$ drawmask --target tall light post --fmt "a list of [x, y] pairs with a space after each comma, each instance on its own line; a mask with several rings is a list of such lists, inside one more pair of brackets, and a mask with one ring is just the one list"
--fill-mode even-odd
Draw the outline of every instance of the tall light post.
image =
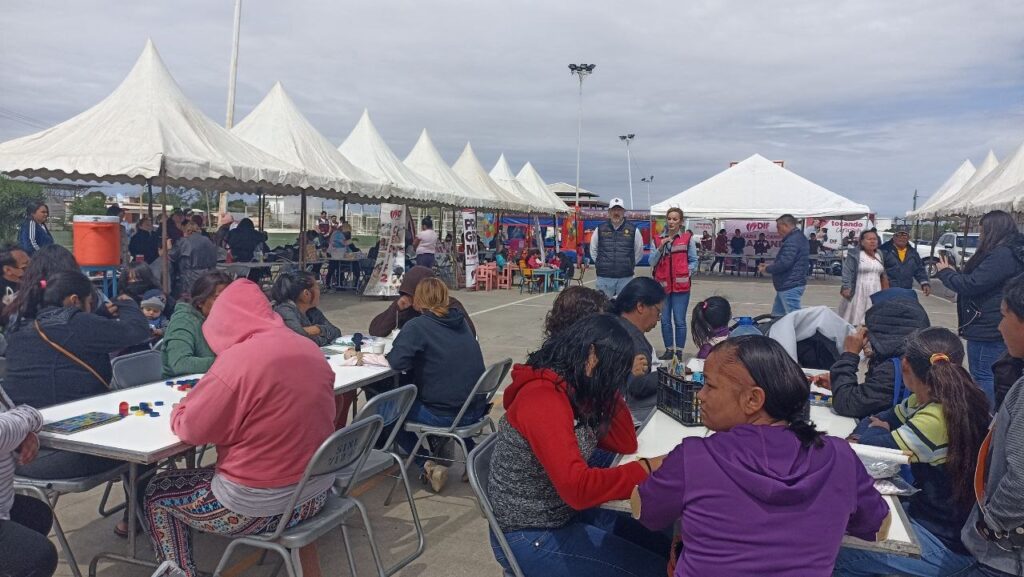
[[646, 183], [647, 187], [648, 209], [649, 215], [649, 220], [652, 224], [651, 233], [653, 237], [653, 222], [654, 218], [653, 213], [651, 209], [652, 206], [651, 201], [651, 192], [650, 194], [651, 184], [654, 179], [654, 175], [650, 175], [649, 177], [642, 177], [641, 180], [642, 182]]
[[575, 198], [575, 207], [578, 212], [579, 206], [579, 196], [580, 174], [581, 157], [582, 125], [583, 80], [593, 72], [597, 64], [569, 64], [568, 67], [571, 74], [578, 77], [579, 85], [578, 124], [577, 168], [576, 173]]
[[633, 194], [632, 185], [631, 169], [630, 142], [635, 138], [635, 134], [619, 135], [620, 140], [625, 142], [626, 145], [627, 159], [628, 186], [630, 198], [630, 210], [634, 210]]
[[[241, 8], [242, 0], [235, 0], [233, 34], [232, 48], [230, 66], [225, 127], [230, 130], [233, 126], [238, 55], [240, 30]], [[219, 196], [219, 214], [227, 214], [228, 192], [221, 192]]]

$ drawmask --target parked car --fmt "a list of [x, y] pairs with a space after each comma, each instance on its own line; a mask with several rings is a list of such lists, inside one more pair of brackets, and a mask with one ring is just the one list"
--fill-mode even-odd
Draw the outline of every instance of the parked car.
[[942, 252], [947, 254], [951, 263], [955, 266], [960, 266], [965, 259], [964, 253], [968, 259], [976, 250], [979, 239], [979, 233], [968, 233], [966, 237], [961, 233], [947, 232], [940, 236], [933, 252], [931, 244], [922, 242], [917, 244], [916, 247], [926, 266], [929, 277], [936, 277], [936, 264]]

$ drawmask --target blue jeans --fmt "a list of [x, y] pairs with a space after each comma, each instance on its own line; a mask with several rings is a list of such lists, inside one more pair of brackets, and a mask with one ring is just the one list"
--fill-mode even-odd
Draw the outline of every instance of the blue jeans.
[[605, 294], [610, 299], [615, 297], [634, 277], [630, 276], [630, 277], [619, 278], [597, 277], [596, 282], [596, 288]]
[[[563, 577], [644, 577], [665, 575], [671, 543], [666, 535], [648, 530], [627, 514], [603, 509], [590, 509], [579, 513], [572, 522], [558, 529], [528, 529], [504, 533], [516, 561], [526, 577], [544, 577], [556, 575]], [[509, 570], [505, 555], [492, 534], [491, 543], [495, 558], [504, 569]]]
[[667, 295], [662, 311], [661, 320], [661, 330], [666, 349], [676, 348], [681, 350], [685, 347], [687, 332], [686, 316], [690, 298], [690, 292], [680, 293], [673, 292]]
[[1014, 577], [1013, 575], [985, 565], [977, 562], [964, 571], [956, 575], [955, 577]]
[[[414, 422], [434, 426], [450, 426], [453, 422], [456, 415], [446, 415], [435, 412], [417, 400], [412, 406], [407, 417], [407, 422]], [[396, 440], [400, 447], [407, 453], [411, 453], [417, 442], [417, 434], [401, 430], [397, 436]], [[483, 407], [475, 410], [471, 408], [467, 410], [459, 424], [468, 425], [477, 422], [483, 417], [487, 407]], [[430, 457], [430, 452], [421, 445], [414, 460], [422, 472], [424, 464]], [[471, 439], [464, 439], [468, 452], [474, 448], [475, 442]]]
[[1003, 341], [979, 341], [967, 339], [967, 353], [970, 372], [976, 383], [982, 388], [989, 400], [990, 408], [994, 406], [994, 376], [992, 370], [992, 366], [1001, 356], [1007, 352], [1007, 347]]
[[786, 315], [793, 311], [801, 309], [801, 299], [806, 287], [807, 286], [803, 285], [794, 288], [778, 292], [773, 305], [772, 315], [777, 317]]
[[896, 574], [912, 576], [922, 576], [947, 577], [958, 576], [975, 561], [972, 557], [956, 553], [950, 550], [929, 531], [911, 519], [911, 527], [917, 537], [921, 547], [921, 558], [913, 558], [892, 554], [841, 547], [835, 566], [833, 577], [863, 577]]

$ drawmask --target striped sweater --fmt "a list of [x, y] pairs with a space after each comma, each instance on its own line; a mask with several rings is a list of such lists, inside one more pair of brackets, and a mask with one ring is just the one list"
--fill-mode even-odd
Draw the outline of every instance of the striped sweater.
[[0, 398], [0, 520], [7, 520], [14, 500], [14, 492], [13, 485], [17, 458], [15, 451], [29, 433], [38, 431], [43, 423], [42, 415], [35, 409], [26, 405], [21, 405], [9, 410], [4, 403], [4, 399]]

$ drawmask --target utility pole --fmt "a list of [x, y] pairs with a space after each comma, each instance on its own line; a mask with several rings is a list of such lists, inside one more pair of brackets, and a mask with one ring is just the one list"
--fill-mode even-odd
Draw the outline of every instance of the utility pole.
[[580, 212], [579, 199], [582, 135], [583, 93], [583, 81], [585, 77], [591, 75], [597, 64], [569, 64], [568, 67], [571, 74], [578, 77], [579, 85], [578, 116], [578, 137], [575, 194], [575, 210], [574, 214], [576, 235], [574, 242], [578, 251], [580, 250], [580, 245], [582, 237], [581, 222], [579, 218]]
[[[915, 243], [918, 237], [919, 231], [919, 219], [915, 218], [914, 231], [913, 235]], [[918, 194], [918, 190], [915, 188], [914, 192], [912, 204], [912, 210], [916, 211], [917, 206]]]
[[[237, 69], [240, 30], [241, 8], [242, 0], [235, 0], [233, 35], [232, 49], [230, 65], [225, 127], [229, 130], [233, 127]], [[219, 214], [227, 214], [228, 196], [228, 192], [221, 192], [219, 198]], [[220, 223], [218, 220], [218, 227]]]
[[651, 210], [652, 205], [651, 200], [651, 184], [654, 179], [654, 175], [650, 175], [649, 177], [642, 177], [641, 181], [647, 184], [647, 196], [648, 204], [649, 220], [652, 225], [651, 231], [653, 236], [653, 222], [654, 218], [653, 214]]
[[626, 145], [627, 159], [628, 188], [630, 199], [630, 210], [634, 210], [633, 193], [632, 187], [631, 168], [630, 143], [635, 137], [635, 134], [619, 135], [620, 140], [624, 141]]

